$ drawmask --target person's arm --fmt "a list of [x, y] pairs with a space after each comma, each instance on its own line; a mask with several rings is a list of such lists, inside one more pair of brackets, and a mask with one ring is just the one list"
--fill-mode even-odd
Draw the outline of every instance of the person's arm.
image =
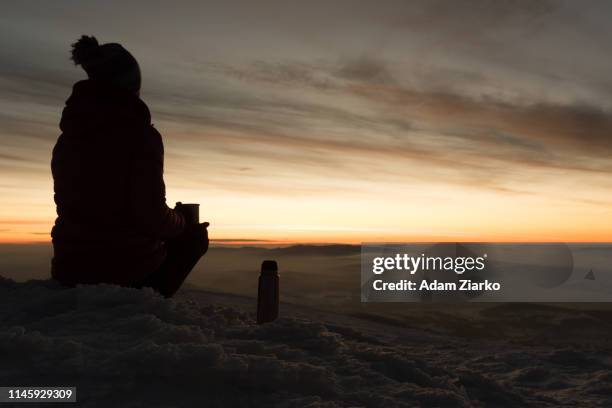
[[163, 177], [164, 150], [161, 135], [151, 126], [142, 139], [142, 143], [137, 143], [134, 150], [132, 160], [132, 167], [129, 185], [129, 198], [130, 216], [142, 231], [157, 238], [172, 238], [177, 236], [185, 230], [185, 222], [182, 215], [166, 205], [165, 186]]

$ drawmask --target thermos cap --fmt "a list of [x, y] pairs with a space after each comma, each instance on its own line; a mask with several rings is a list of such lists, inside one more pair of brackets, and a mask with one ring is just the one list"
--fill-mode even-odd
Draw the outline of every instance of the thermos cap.
[[272, 275], [277, 274], [278, 270], [278, 266], [276, 261], [272, 260], [266, 260], [262, 262], [261, 269], [261, 274], [264, 275]]

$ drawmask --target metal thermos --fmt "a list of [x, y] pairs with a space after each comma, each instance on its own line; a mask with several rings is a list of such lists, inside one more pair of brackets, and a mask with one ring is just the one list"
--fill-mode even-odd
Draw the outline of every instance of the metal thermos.
[[265, 260], [261, 266], [261, 273], [259, 277], [257, 307], [257, 323], [260, 324], [273, 321], [278, 317], [279, 307], [279, 279], [277, 262], [273, 260]]
[[185, 204], [177, 201], [175, 210], [182, 214], [184, 218], [187, 225], [199, 224], [199, 204]]

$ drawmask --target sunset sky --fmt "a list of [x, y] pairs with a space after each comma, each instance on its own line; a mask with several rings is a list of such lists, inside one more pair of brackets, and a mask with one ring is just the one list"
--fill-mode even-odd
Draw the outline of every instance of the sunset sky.
[[50, 169], [51, 150], [59, 134], [58, 120], [73, 83], [86, 77], [84, 71], [69, 61], [70, 44], [83, 34], [95, 35], [101, 43], [120, 42], [139, 60], [143, 76], [142, 99], [149, 105], [156, 128], [163, 134], [166, 150], [165, 175], [169, 205], [177, 201], [201, 203], [201, 219], [211, 222], [210, 237], [221, 240], [265, 240], [289, 242], [342, 242], [419, 240], [612, 241], [612, 3], [584, 1], [319, 1], [298, 2], [104, 1], [23, 1], [0, 5], [0, 242], [50, 241], [49, 232], [55, 216]]

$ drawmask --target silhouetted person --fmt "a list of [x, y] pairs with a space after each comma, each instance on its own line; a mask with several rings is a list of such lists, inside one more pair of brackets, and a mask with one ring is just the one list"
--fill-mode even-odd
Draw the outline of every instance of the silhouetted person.
[[83, 67], [89, 79], [76, 83], [63, 111], [60, 126], [62, 132], [53, 150], [52, 167], [57, 217], [52, 233], [54, 256], [52, 263], [52, 276], [65, 285], [107, 283], [136, 287], [149, 286], [166, 296], [172, 296], [179, 288], [193, 267], [208, 248], [207, 223], [187, 226], [181, 214], [166, 205], [163, 171], [164, 150], [161, 136], [152, 125], [149, 109], [139, 97], [141, 81], [139, 65], [133, 56], [119, 44], [112, 43], [99, 45], [95, 37], [83, 37], [73, 44], [72, 60]]

